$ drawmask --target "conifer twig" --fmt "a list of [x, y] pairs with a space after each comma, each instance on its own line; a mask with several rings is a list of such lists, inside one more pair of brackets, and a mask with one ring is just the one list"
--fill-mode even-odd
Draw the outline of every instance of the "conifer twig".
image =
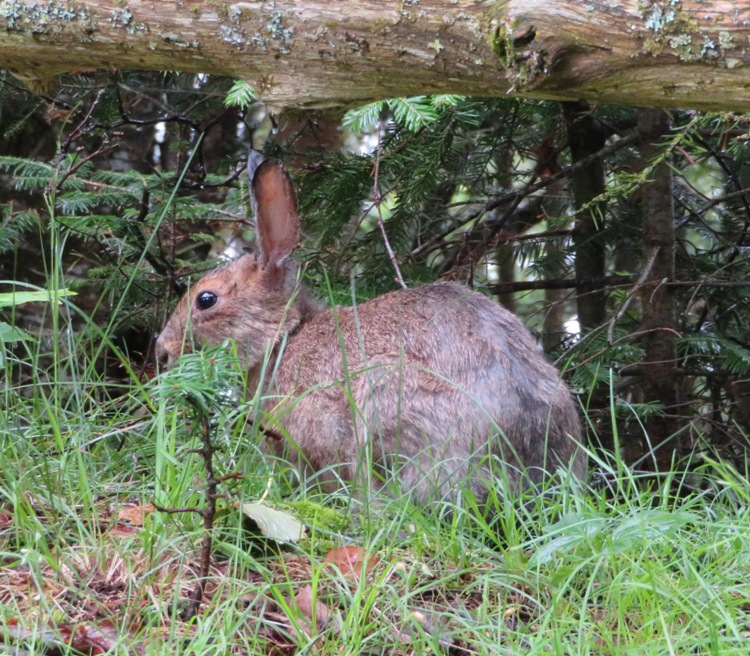
[[396, 274], [396, 279], [404, 290], [408, 287], [403, 278], [397, 261], [386, 232], [382, 212], [382, 198], [379, 191], [379, 168], [382, 149], [381, 137], [382, 131], [382, 124], [378, 123], [378, 144], [375, 157], [373, 194], [375, 203], [377, 209], [378, 223], [388, 255], [395, 270]]
[[210, 571], [214, 522], [216, 514], [218, 481], [215, 474], [213, 464], [213, 455], [215, 451], [215, 447], [212, 442], [211, 420], [208, 416], [204, 416], [201, 421], [202, 427], [202, 446], [201, 451], [206, 472], [206, 494], [205, 507], [200, 514], [203, 519], [203, 527], [204, 531], [202, 539], [200, 558], [200, 569], [196, 585], [190, 595], [190, 604], [186, 612], [186, 620], [196, 616], [204, 596], [206, 582]]

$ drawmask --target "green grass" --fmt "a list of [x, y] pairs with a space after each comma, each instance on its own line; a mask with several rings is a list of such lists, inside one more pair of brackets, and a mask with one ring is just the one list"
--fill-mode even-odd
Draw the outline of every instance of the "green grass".
[[[459, 508], [449, 520], [402, 502], [381, 502], [349, 514], [345, 497], [326, 497], [293, 484], [293, 474], [261, 456], [250, 402], [222, 390], [241, 388], [241, 374], [217, 352], [191, 355], [177, 368], [148, 382], [129, 377], [115, 384], [97, 373], [98, 345], [67, 329], [74, 315], [71, 300], [49, 308], [57, 331], [14, 346], [8, 353], [0, 397], [0, 652], [16, 646], [28, 653], [94, 651], [92, 644], [112, 653], [195, 654], [253, 653], [392, 654], [744, 654], [750, 627], [750, 483], [731, 469], [717, 464], [704, 474], [702, 489], [674, 497], [679, 475], [658, 482], [639, 480], [622, 466], [616, 471], [598, 462], [603, 482], [583, 490], [564, 482], [544, 495], [518, 501], [498, 500], [492, 526], [467, 508]], [[200, 422], [195, 420], [195, 408], [211, 411], [218, 477], [222, 477], [211, 574], [198, 617], [182, 619], [199, 570], [203, 519], [195, 512], [170, 513], [155, 509], [205, 508], [205, 473], [200, 453]], [[261, 499], [305, 511], [309, 535], [298, 545], [280, 546], [253, 536], [242, 523], [237, 504]], [[360, 556], [375, 562], [367, 576], [355, 576], [323, 561], [335, 545], [361, 546]], [[321, 603], [313, 613], [310, 599]]]

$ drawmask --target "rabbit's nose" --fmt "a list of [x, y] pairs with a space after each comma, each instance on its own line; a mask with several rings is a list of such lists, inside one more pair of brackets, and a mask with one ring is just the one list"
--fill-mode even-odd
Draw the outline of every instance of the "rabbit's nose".
[[164, 340], [162, 340], [162, 336], [160, 335], [156, 342], [155, 349], [155, 356], [158, 364], [160, 368], [166, 368], [170, 363], [171, 365], [172, 358], [164, 343]]

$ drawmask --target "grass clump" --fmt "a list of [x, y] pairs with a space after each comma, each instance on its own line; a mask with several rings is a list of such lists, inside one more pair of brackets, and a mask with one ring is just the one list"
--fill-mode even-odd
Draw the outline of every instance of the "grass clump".
[[[750, 489], [746, 477], [719, 463], [703, 473], [700, 488], [689, 488], [687, 477], [640, 478], [620, 464], [610, 470], [600, 460], [592, 487], [558, 479], [549, 490], [515, 500], [495, 498], [495, 512], [488, 521], [466, 503], [447, 515], [388, 498], [372, 505], [288, 483], [281, 469], [261, 454], [259, 429], [252, 422], [254, 404], [242, 396], [242, 372], [228, 348], [192, 354], [166, 373], [145, 381], [131, 373], [117, 385], [103, 375], [90, 342], [69, 327], [77, 313], [71, 299], [47, 308], [55, 316], [56, 335], [40, 333], [6, 347], [0, 418], [0, 637], [3, 647], [31, 653], [194, 653], [509, 654], [740, 654], [750, 632]], [[281, 545], [251, 537], [241, 521], [240, 505], [259, 501], [294, 515], [308, 528], [308, 539]], [[205, 512], [211, 499], [217, 506], [208, 526]], [[211, 445], [211, 470], [207, 470], [207, 436]], [[199, 605], [195, 605], [196, 583], [201, 582]], [[205, 557], [207, 534], [211, 538], [208, 564]]]

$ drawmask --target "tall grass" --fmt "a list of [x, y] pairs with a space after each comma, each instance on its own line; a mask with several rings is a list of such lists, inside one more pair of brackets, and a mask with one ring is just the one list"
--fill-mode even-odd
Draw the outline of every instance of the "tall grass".
[[[60, 653], [73, 653], [83, 632], [92, 641], [97, 630], [112, 653], [268, 653], [275, 648], [284, 653], [671, 654], [742, 654], [750, 631], [750, 492], [747, 478], [721, 462], [705, 468], [698, 489], [687, 488], [685, 475], [642, 479], [616, 459], [595, 461], [596, 478], [590, 487], [561, 479], [542, 494], [493, 499], [495, 513], [487, 520], [467, 502], [449, 516], [388, 498], [370, 506], [344, 495], [326, 496], [311, 487], [295, 485], [294, 474], [261, 455], [252, 402], [242, 397], [242, 373], [229, 353], [196, 354], [175, 370], [146, 381], [130, 373], [117, 384], [102, 374], [100, 346], [116, 353], [110, 336], [76, 308], [74, 298], [42, 307], [49, 315], [38, 335], [8, 348], [0, 401], [0, 634], [5, 642], [31, 654], [46, 652], [53, 643]], [[187, 597], [194, 586], [203, 527], [196, 510], [205, 507], [205, 477], [195, 411], [196, 402], [211, 418], [222, 496], [214, 530], [214, 561], [201, 612], [189, 621], [183, 620]], [[260, 499], [305, 515], [309, 535], [298, 544], [280, 546], [251, 534], [236, 506]], [[356, 545], [373, 566], [369, 574], [358, 576], [323, 561], [327, 552], [336, 545]], [[68, 287], [58, 247], [47, 264], [50, 289]], [[301, 592], [309, 585], [319, 607], [307, 608]]]

